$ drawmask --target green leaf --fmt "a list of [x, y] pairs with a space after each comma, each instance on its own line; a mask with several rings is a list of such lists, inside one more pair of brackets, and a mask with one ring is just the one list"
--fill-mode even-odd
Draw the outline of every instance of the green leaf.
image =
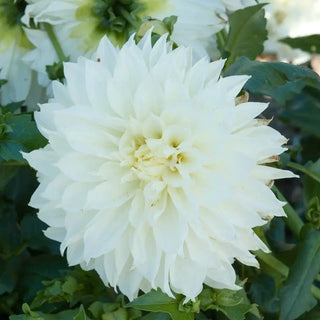
[[301, 137], [300, 144], [302, 149], [300, 152], [299, 156], [301, 156], [301, 161], [302, 163], [306, 163], [308, 161], [317, 161], [320, 157], [320, 139], [313, 135], [309, 134], [306, 134]]
[[279, 300], [276, 296], [276, 291], [275, 282], [273, 278], [267, 274], [262, 274], [251, 284], [249, 292], [252, 301], [259, 305], [262, 311], [269, 313], [275, 313], [279, 311]]
[[10, 293], [14, 291], [16, 291], [17, 287], [16, 287], [19, 282], [19, 277], [21, 273], [22, 267], [25, 261], [27, 256], [26, 252], [24, 252], [24, 253], [17, 256], [14, 256], [4, 260], [5, 259], [0, 259], [0, 295], [6, 293]]
[[303, 178], [302, 176], [303, 190], [303, 194], [305, 205], [308, 206], [311, 199], [315, 196], [317, 196], [320, 200], [320, 159], [319, 159], [314, 163], [310, 161], [305, 165], [304, 166], [295, 164], [296, 163], [290, 163], [291, 168], [295, 168], [304, 173]]
[[150, 313], [146, 315], [141, 318], [141, 320], [170, 320], [171, 318], [169, 314], [163, 313]]
[[[128, 320], [141, 319], [141, 311], [130, 308], [124, 308], [122, 304], [123, 303], [117, 302], [109, 303], [105, 303], [98, 301], [96, 301], [90, 305], [88, 309], [91, 313], [95, 319], [112, 320]], [[168, 315], [168, 316], [170, 320], [170, 316]]]
[[45, 138], [42, 136], [37, 128], [35, 123], [32, 119], [31, 114], [20, 114], [12, 116], [6, 123], [11, 129], [10, 132], [6, 133], [0, 142], [0, 161], [13, 161], [21, 163], [26, 163], [21, 154], [21, 151], [31, 151], [45, 146], [47, 142]]
[[[203, 289], [203, 290], [199, 296], [201, 307], [201, 309], [205, 311], [210, 310], [214, 310], [222, 312], [229, 320], [244, 320], [249, 312], [255, 314], [259, 313], [255, 305], [251, 304], [251, 303], [247, 297], [244, 289], [235, 291], [227, 289], [215, 289], [207, 287]], [[240, 283], [241, 286], [245, 283]]]
[[39, 255], [31, 257], [27, 260], [25, 262], [23, 266], [23, 272], [19, 284], [19, 289], [23, 292], [23, 296], [25, 301], [29, 301], [36, 295], [39, 290], [43, 288], [43, 284], [42, 282], [51, 280], [59, 276], [61, 271], [67, 269], [67, 263], [63, 258], [58, 255], [39, 254]]
[[21, 222], [21, 233], [22, 239], [28, 246], [30, 248], [37, 250], [41, 250], [55, 254], [59, 254], [58, 246], [56, 241], [51, 240], [44, 236], [43, 232], [48, 226], [38, 218], [36, 214], [29, 214], [24, 216]]
[[22, 243], [21, 240], [21, 236], [19, 230], [19, 226], [17, 222], [17, 215], [15, 210], [12, 204], [4, 202], [0, 203], [0, 252], [3, 256], [8, 257], [15, 255], [17, 250], [19, 249]]
[[281, 113], [279, 118], [284, 121], [289, 123], [293, 126], [299, 128], [302, 132], [311, 134], [320, 139], [320, 125], [319, 127], [320, 119], [320, 89], [319, 94], [314, 97], [306, 93], [299, 95], [298, 99], [295, 99], [292, 107], [288, 108]]
[[13, 131], [6, 136], [6, 140], [10, 140], [18, 142], [29, 151], [43, 147], [46, 145], [47, 141], [41, 134], [37, 128], [35, 121], [32, 120], [32, 114], [18, 114], [11, 118], [7, 123], [12, 127]]
[[13, 113], [17, 111], [17, 110], [23, 106], [24, 101], [21, 101], [17, 102], [13, 102], [6, 105], [1, 108], [4, 110], [4, 113], [9, 113], [7, 112]]
[[58, 80], [61, 82], [63, 81], [64, 77], [64, 71], [63, 62], [65, 61], [61, 61], [53, 63], [53, 65], [47, 65], [46, 67], [46, 71], [50, 80]]
[[307, 221], [311, 224], [313, 228], [318, 229], [320, 228], [320, 211], [319, 198], [316, 196], [315, 196], [310, 200], [309, 204], [308, 209], [306, 213], [306, 217]]
[[89, 316], [88, 318], [85, 311], [83, 305], [81, 305], [80, 308], [79, 313], [72, 319], [75, 320], [90, 320]]
[[228, 54], [228, 59], [226, 64], [226, 68], [232, 64], [242, 56], [246, 56], [250, 59], [255, 59], [259, 54], [263, 52], [263, 42], [267, 39], [266, 22], [264, 15], [264, 10], [261, 8], [266, 4], [257, 4], [259, 5], [252, 6], [236, 11], [229, 16], [230, 31], [228, 35], [224, 49]]
[[172, 320], [194, 320], [194, 314], [190, 312], [183, 312], [178, 309], [180, 304], [178, 300], [172, 298], [158, 290], [157, 292], [153, 290], [148, 293], [141, 296], [136, 299], [128, 304], [126, 305], [139, 310], [155, 312], [162, 312], [170, 314]]
[[4, 189], [11, 180], [15, 175], [17, 173], [18, 167], [16, 166], [5, 165], [2, 163], [0, 163], [0, 192], [3, 192]]
[[306, 237], [299, 247], [298, 255], [296, 260], [290, 269], [288, 278], [279, 292], [280, 302], [280, 320], [294, 320], [304, 313], [312, 309], [317, 303], [316, 299], [311, 295], [311, 286], [315, 277], [318, 273], [320, 268], [320, 232], [316, 231], [311, 231]]
[[88, 318], [75, 318], [80, 315], [81, 317], [81, 309], [66, 310], [55, 314], [48, 314], [36, 311], [32, 311], [29, 306], [28, 304], [24, 303], [22, 308], [24, 313], [24, 315], [16, 315], [10, 316], [9, 320], [69, 320], [74, 319], [72, 320], [78, 319], [76, 320], [84, 319], [91, 320], [87, 317]]
[[237, 61], [226, 71], [225, 76], [238, 75], [250, 75], [251, 77], [245, 85], [245, 90], [252, 94], [259, 95], [265, 95], [270, 96], [276, 100], [280, 105], [284, 105], [289, 100], [302, 91], [305, 87], [309, 86], [315, 89], [317, 93], [319, 93], [320, 83], [320, 77], [314, 72], [312, 70], [280, 62], [268, 62], [250, 61], [247, 57], [242, 57]]
[[21, 151], [27, 151], [22, 145], [16, 142], [14, 142], [0, 141], [0, 162], [4, 162], [4, 161], [8, 162], [11, 161], [23, 163], [26, 162], [23, 158], [21, 154]]
[[226, 307], [224, 308], [224, 312], [228, 319], [233, 320], [244, 320], [246, 319], [246, 315], [252, 310], [252, 306], [249, 304], [239, 304], [239, 305], [231, 307]]
[[0, 79], [0, 89], [1, 87], [2, 86], [7, 83], [7, 80], [5, 79]]
[[310, 36], [291, 38], [289, 37], [281, 39], [279, 41], [284, 43], [295, 49], [300, 49], [306, 52], [313, 53], [320, 53], [320, 35], [318, 34], [308, 35]]
[[316, 307], [309, 312], [298, 318], [298, 320], [319, 320], [320, 318], [320, 306], [318, 306]]

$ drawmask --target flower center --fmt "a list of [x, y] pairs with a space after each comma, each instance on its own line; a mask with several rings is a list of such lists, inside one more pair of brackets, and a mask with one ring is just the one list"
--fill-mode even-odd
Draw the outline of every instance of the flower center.
[[26, 2], [23, 0], [0, 0], [0, 18], [3, 19], [5, 24], [10, 27], [13, 27], [22, 23], [20, 20], [24, 13], [26, 5]]
[[26, 5], [26, 2], [23, 0], [0, 0], [0, 40], [1, 44], [0, 49], [1, 52], [5, 52], [9, 46], [13, 43], [17, 44], [21, 47], [27, 49], [32, 49], [33, 45], [30, 43], [25, 34], [22, 27], [21, 18], [23, 16]]
[[167, 145], [160, 139], [149, 139], [145, 140], [143, 144], [136, 144], [136, 149], [132, 155], [132, 169], [138, 173], [138, 176], [144, 180], [155, 179], [164, 180], [164, 176], [170, 173], [177, 172], [178, 168], [176, 167], [183, 163], [184, 158], [183, 153], [179, 151], [178, 144]]
[[140, 7], [135, 1], [131, 0], [95, 0], [92, 9], [92, 14], [100, 20], [98, 27], [101, 31], [114, 31], [120, 33], [124, 32], [132, 27], [136, 27], [138, 20], [136, 14]]
[[286, 19], [287, 15], [285, 11], [283, 10], [279, 10], [275, 12], [274, 15], [275, 19], [277, 23], [278, 24], [282, 24], [285, 19]]
[[124, 159], [121, 163], [122, 166], [128, 168], [130, 173], [131, 178], [129, 180], [138, 178], [139, 180], [147, 182], [156, 180], [165, 182], [170, 184], [169, 180], [173, 178], [177, 179], [182, 174], [180, 172], [187, 163], [188, 155], [181, 148], [180, 142], [176, 141], [166, 141], [163, 137], [155, 139], [156, 138], [147, 138], [137, 135], [129, 142], [130, 147], [126, 147], [126, 151], [124, 155]]
[[75, 12], [75, 19], [81, 23], [74, 27], [70, 37], [81, 38], [81, 47], [80, 49], [86, 52], [95, 50], [102, 36], [106, 34], [111, 42], [116, 46], [122, 46], [127, 39], [129, 34], [137, 29], [139, 22], [138, 13], [142, 8], [143, 6], [134, 0], [81, 0], [82, 4]]

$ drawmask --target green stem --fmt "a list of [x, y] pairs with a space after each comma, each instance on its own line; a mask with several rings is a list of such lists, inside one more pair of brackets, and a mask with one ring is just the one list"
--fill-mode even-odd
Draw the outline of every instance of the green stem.
[[[279, 260], [271, 253], [266, 253], [260, 250], [255, 252], [255, 255], [262, 261], [276, 271], [281, 275], [286, 278], [288, 277], [289, 272], [289, 268], [284, 263]], [[311, 292], [314, 297], [319, 300], [320, 300], [320, 289], [314, 285], [312, 285], [311, 288]]]
[[287, 216], [287, 217], [284, 218], [284, 220], [292, 232], [298, 237], [299, 237], [300, 231], [304, 224], [302, 220], [298, 215], [294, 209], [287, 201], [280, 191], [276, 186], [273, 186], [272, 189], [276, 195], [279, 200], [287, 202], [288, 203], [284, 206], [284, 210]]
[[320, 289], [317, 287], [313, 285], [311, 287], [311, 292], [313, 296], [319, 300], [320, 300]]
[[11, 161], [5, 161], [0, 164], [3, 166], [28, 166], [28, 163], [27, 162]]
[[216, 34], [217, 41], [220, 52], [223, 53], [225, 46], [227, 35], [225, 29], [222, 30]]
[[260, 250], [258, 251], [256, 251], [255, 254], [258, 258], [273, 269], [279, 272], [283, 277], [287, 278], [287, 277], [289, 273], [289, 268], [283, 263], [270, 253], [266, 253]]
[[297, 170], [303, 173], [304, 173], [316, 181], [320, 183], [320, 178], [307, 168], [299, 164], [291, 162], [289, 162], [288, 161], [287, 166]]
[[47, 23], [43, 23], [44, 28], [47, 33], [50, 40], [57, 54], [60, 61], [66, 61], [68, 60], [64, 53], [60, 44], [57, 38], [51, 25]]

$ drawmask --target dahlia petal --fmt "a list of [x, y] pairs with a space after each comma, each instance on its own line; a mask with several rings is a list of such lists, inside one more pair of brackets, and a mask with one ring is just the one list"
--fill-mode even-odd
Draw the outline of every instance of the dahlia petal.
[[[188, 234], [188, 235], [186, 243], [186, 247], [191, 260], [196, 261], [201, 265], [208, 267], [212, 267], [214, 265], [218, 263], [218, 258], [215, 256], [214, 251], [211, 245], [209, 240], [202, 235], [202, 237], [198, 236], [194, 231], [192, 231], [190, 227]], [[209, 252], [210, 254], [207, 253]]]
[[[99, 62], [96, 62], [88, 60], [85, 62], [86, 82], [86, 90], [90, 104], [93, 108], [97, 108], [101, 113], [106, 109], [104, 108], [110, 107], [106, 103], [107, 99], [107, 95], [106, 90], [108, 81], [111, 76], [111, 74], [108, 69], [105, 65]], [[99, 81], [95, 81], [98, 77]]]
[[136, 183], [128, 183], [123, 185], [118, 182], [120, 181], [116, 180], [112, 180], [105, 182], [101, 183], [96, 186], [88, 192], [87, 200], [85, 206], [86, 208], [90, 208], [98, 210], [110, 208], [115, 208], [120, 206], [125, 203], [134, 196], [135, 192], [134, 188]]
[[144, 198], [143, 193], [141, 190], [137, 190], [137, 191], [134, 196], [128, 213], [129, 219], [130, 222], [133, 227], [136, 227], [142, 223], [143, 219], [141, 219], [145, 214], [145, 202]]
[[[123, 234], [127, 226], [128, 222], [125, 214], [121, 211], [125, 209], [120, 207], [119, 209], [111, 211], [109, 210], [104, 211], [100, 211], [92, 220], [88, 226], [84, 234], [84, 259], [88, 261], [92, 258], [96, 258], [111, 251], [115, 246], [119, 239]], [[98, 242], [100, 245], [96, 246]]]
[[128, 263], [127, 265], [122, 272], [117, 283], [121, 291], [122, 292], [130, 299], [128, 300], [132, 300], [137, 297], [140, 286], [141, 283], [143, 279], [142, 275], [135, 271], [130, 269], [130, 265]]
[[122, 118], [126, 119], [131, 116], [133, 116], [133, 112], [132, 99], [128, 91], [124, 90], [123, 89], [123, 85], [114, 81], [115, 82], [109, 82], [107, 88], [107, 94], [108, 100], [110, 103], [110, 107], [114, 112], [114, 113]]
[[290, 171], [271, 167], [263, 165], [257, 165], [252, 172], [253, 176], [255, 177], [261, 181], [262, 181], [267, 184], [270, 180], [280, 179], [287, 178], [298, 178], [299, 176], [295, 174]]
[[120, 238], [114, 250], [114, 256], [116, 269], [117, 269], [120, 274], [127, 263], [129, 258], [131, 257], [131, 254], [128, 248], [129, 245], [132, 241], [133, 228], [128, 227], [124, 232], [123, 236]]
[[212, 287], [219, 289], [223, 289], [238, 290], [242, 288], [236, 285], [235, 284], [236, 276], [235, 272], [230, 263], [224, 262], [221, 266], [220, 268], [213, 268], [208, 270], [206, 279], [205, 279], [204, 283]]
[[66, 231], [65, 228], [61, 228], [49, 227], [44, 232], [45, 236], [49, 238], [50, 239], [61, 242], [64, 239]]
[[47, 205], [47, 206], [40, 209], [38, 213], [38, 216], [40, 220], [53, 227], [58, 228], [63, 228], [65, 224], [65, 213], [62, 209]]
[[149, 67], [154, 66], [159, 62], [163, 59], [160, 59], [165, 56], [168, 50], [167, 37], [168, 35], [166, 34], [164, 35], [162, 35], [152, 48], [149, 58]]
[[[96, 266], [97, 270], [101, 275], [102, 273], [102, 278], [103, 278], [107, 279], [107, 283], [116, 288], [117, 282], [119, 278], [119, 272], [115, 265], [114, 252], [110, 252], [103, 255], [102, 258], [103, 263], [100, 264], [100, 266]], [[101, 258], [98, 258], [98, 262], [99, 260]]]
[[83, 269], [88, 271], [89, 270], [95, 269], [103, 282], [106, 286], [109, 286], [109, 280], [106, 273], [104, 259], [105, 261], [105, 256], [101, 256], [97, 258], [91, 261], [95, 261], [93, 262], [90, 261], [87, 265], [84, 261], [81, 266]]
[[79, 264], [82, 260], [83, 262], [83, 250], [84, 244], [83, 246], [83, 241], [82, 239], [75, 242], [69, 244], [67, 251], [67, 258], [69, 266], [73, 266]]
[[53, 177], [54, 176], [58, 173], [57, 169], [50, 163], [49, 166], [47, 159], [49, 158], [53, 159], [57, 158], [55, 153], [51, 148], [50, 146], [47, 146], [42, 149], [35, 150], [29, 153], [22, 153], [23, 157], [28, 161], [31, 166], [35, 168], [42, 174]]
[[173, 253], [178, 252], [182, 249], [182, 245], [188, 229], [187, 223], [181, 217], [176, 211], [172, 202], [169, 199], [167, 202], [166, 210], [161, 214], [153, 228], [156, 241], [162, 250], [167, 253]]
[[64, 73], [67, 80], [67, 84], [68, 90], [73, 101], [75, 105], [83, 105], [90, 104], [88, 97], [84, 79], [85, 79], [85, 69], [82, 67], [85, 66], [85, 60], [80, 58], [78, 60], [79, 65], [75, 63], [65, 62], [64, 65]]
[[243, 103], [237, 107], [235, 108], [236, 120], [234, 126], [234, 131], [238, 130], [247, 125], [256, 117], [262, 113], [268, 106], [268, 104], [266, 103], [250, 102], [246, 102], [248, 103]]
[[75, 152], [72, 152], [60, 158], [56, 165], [66, 176], [74, 181], [83, 182], [88, 182], [101, 181], [101, 178], [95, 174], [96, 168], [100, 167], [105, 163], [104, 159], [99, 158], [92, 156]]
[[[66, 187], [63, 195], [61, 200], [61, 204], [64, 209], [64, 210], [72, 212], [78, 212], [82, 210], [86, 203], [87, 197], [88, 184], [86, 183], [76, 182], [71, 184], [70, 184]], [[92, 184], [92, 188], [93, 188], [97, 185], [96, 184]]]
[[57, 81], [53, 81], [52, 84], [52, 89], [55, 100], [56, 101], [59, 103], [63, 104], [66, 106], [72, 106], [73, 104], [72, 98], [71, 98], [69, 93], [67, 89], [61, 82]]
[[203, 228], [207, 230], [211, 237], [215, 239], [215, 240], [224, 241], [232, 241], [236, 240], [236, 233], [233, 225], [231, 221], [229, 221], [226, 219], [219, 219], [220, 212], [215, 212], [215, 210], [200, 209], [199, 217], [203, 225]]
[[174, 264], [170, 269], [170, 284], [172, 289], [177, 292], [181, 292], [183, 290], [186, 297], [186, 301], [190, 300], [194, 300], [197, 295], [199, 295], [202, 289], [202, 284], [206, 276], [207, 268], [201, 265], [194, 261], [188, 259], [184, 259], [180, 257], [177, 257]]
[[99, 44], [96, 52], [93, 56], [94, 60], [98, 61], [108, 69], [110, 73], [113, 73], [114, 67], [116, 63], [119, 50], [113, 46], [113, 45], [109, 39], [105, 36], [104, 35]]
[[137, 230], [134, 237], [133, 236], [132, 248], [133, 264], [134, 268], [137, 268], [138, 272], [144, 275], [144, 276], [152, 285], [159, 269], [161, 260], [161, 250], [158, 248], [151, 229], [149, 227], [147, 223], [141, 225]]
[[137, 89], [134, 95], [133, 106], [137, 119], [142, 120], [146, 119], [150, 114], [151, 109], [155, 114], [159, 114], [163, 108], [163, 104], [161, 102], [163, 99], [163, 92], [162, 88], [159, 83], [154, 80], [154, 78], [147, 74], [146, 76]]

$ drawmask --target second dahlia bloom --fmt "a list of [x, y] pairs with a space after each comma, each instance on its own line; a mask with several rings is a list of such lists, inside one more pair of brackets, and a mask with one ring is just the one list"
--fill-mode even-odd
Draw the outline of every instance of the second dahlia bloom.
[[171, 38], [179, 45], [192, 46], [197, 59], [206, 55], [219, 56], [214, 34], [221, 30], [226, 24], [226, 7], [218, 0], [169, 0], [165, 1], [149, 0], [111, 1], [97, 0], [27, 0], [28, 4], [22, 20], [29, 27], [31, 18], [39, 28], [35, 29], [26, 28], [26, 33], [35, 48], [25, 56], [24, 60], [39, 74], [39, 82], [46, 87], [50, 83], [46, 71], [46, 66], [58, 62], [59, 58], [45, 30], [41, 27], [44, 22], [51, 25], [66, 57], [69, 57], [70, 61], [75, 61], [80, 55], [90, 57], [96, 49], [102, 37], [106, 34], [113, 44], [121, 47], [132, 33], [138, 30], [139, 26], [146, 17], [161, 19], [175, 14], [178, 18]]
[[22, 61], [22, 57], [30, 50], [33, 49], [32, 44], [28, 41], [20, 23], [20, 19], [23, 14], [26, 4], [24, 0], [0, 0], [0, 79], [6, 79], [7, 83], [2, 87], [0, 95], [0, 104], [7, 104], [14, 101], [20, 101], [26, 99], [30, 89], [32, 77], [32, 69]]
[[268, 39], [265, 43], [265, 51], [276, 54], [279, 60], [290, 62], [297, 64], [303, 63], [310, 59], [310, 54], [297, 49], [292, 49], [287, 45], [279, 42], [280, 39], [288, 37], [301, 37], [313, 34], [320, 34], [320, 21], [319, 17], [320, 13], [320, 2], [312, 0], [299, 1], [281, 0], [269, 0], [269, 4], [265, 7], [266, 12], [268, 35]]
[[252, 6], [257, 4], [257, 1], [255, 0], [221, 0], [224, 4], [228, 10], [233, 11], [234, 11], [245, 8], [245, 7]]
[[294, 176], [291, 172], [264, 166], [285, 150], [282, 146], [287, 140], [278, 132], [267, 126], [266, 122], [255, 118], [266, 108], [268, 104], [249, 102], [236, 105], [235, 99], [248, 77], [244, 76], [220, 77], [224, 61], [209, 62], [206, 58], [193, 65], [191, 49], [181, 47], [172, 51], [163, 35], [152, 48], [150, 32], [136, 45], [132, 37], [119, 51], [106, 37], [101, 41], [94, 60], [80, 58], [77, 63], [65, 63], [66, 84], [54, 83], [54, 98], [34, 114], [39, 129], [49, 142], [46, 147], [23, 155], [38, 172], [39, 186], [31, 200], [31, 205], [39, 210], [38, 217], [50, 226], [44, 233], [50, 238], [61, 242], [61, 252], [66, 251], [69, 265], [79, 264], [85, 269], [95, 269], [106, 285], [116, 287], [130, 299], [137, 296], [139, 289], [145, 292], [157, 287], [171, 296], [173, 292], [184, 294], [187, 299], [193, 299], [201, 292], [203, 283], [216, 288], [237, 289], [235, 272], [232, 265], [235, 259], [247, 265], [259, 266], [251, 250], [268, 250], [251, 228], [265, 224], [272, 216], [283, 216], [282, 202], [278, 201], [268, 186], [273, 179]]

